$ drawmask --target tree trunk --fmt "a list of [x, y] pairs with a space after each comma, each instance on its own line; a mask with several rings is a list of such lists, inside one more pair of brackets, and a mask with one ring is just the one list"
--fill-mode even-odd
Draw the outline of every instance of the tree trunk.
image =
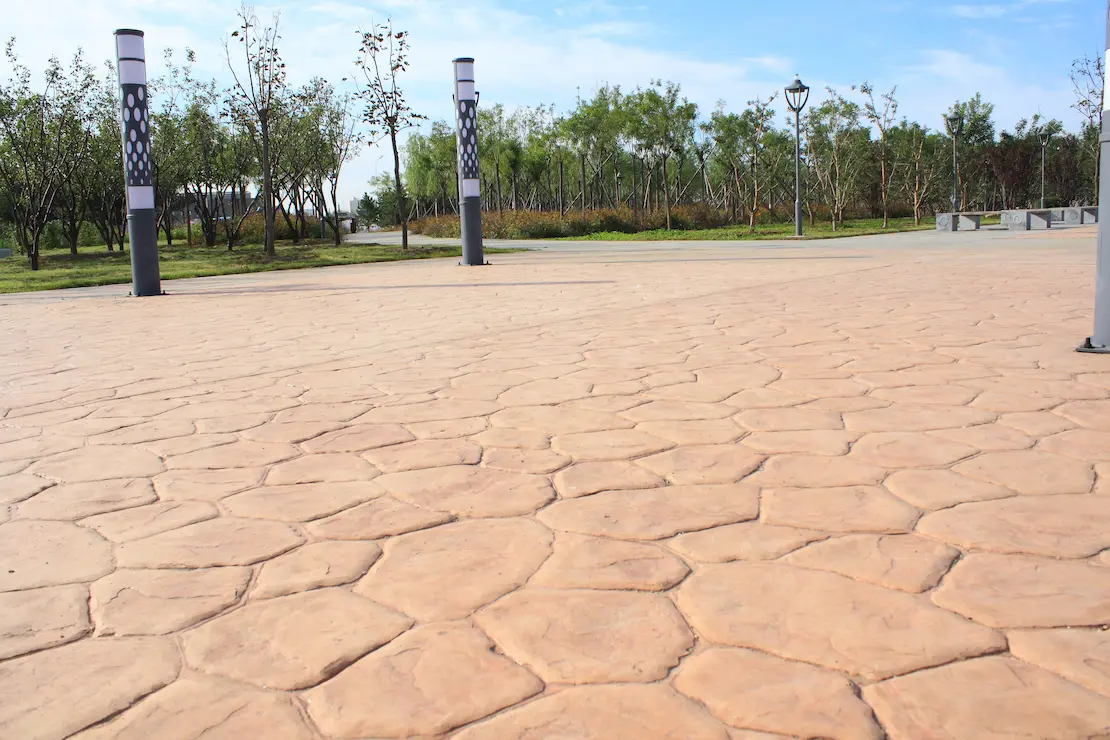
[[667, 231], [671, 229], [670, 194], [667, 165], [668, 158], [665, 156], [662, 161], [662, 178], [666, 227]]
[[32, 272], [40, 269], [39, 256], [40, 238], [41, 234], [37, 231], [35, 231], [32, 236], [29, 252], [30, 263]]
[[390, 136], [392, 149], [394, 160], [394, 170], [396, 194], [398, 213], [401, 219], [402, 233], [402, 251], [407, 251], [408, 247], [408, 210], [406, 206], [401, 176], [400, 163], [400, 156], [397, 141], [397, 132], [394, 128], [390, 128]]
[[499, 156], [495, 160], [495, 178], [497, 202], [497, 209], [499, 214], [503, 213], [503, 204]]
[[585, 153], [580, 154], [581, 175], [581, 210], [584, 215], [586, 211], [586, 200], [587, 196], [586, 183], [586, 166]]
[[186, 200], [184, 208], [184, 218], [186, 226], [187, 238], [187, 244], [190, 249], [193, 245], [193, 240], [191, 224], [190, 201], [191, 199], [186, 190]]
[[263, 191], [265, 222], [264, 253], [269, 256], [276, 256], [274, 211], [272, 174], [270, 163], [270, 134], [268, 116], [267, 112], [262, 114], [261, 121], [262, 151]]
[[564, 170], [564, 164], [562, 160], [559, 161], [559, 180], [558, 205], [561, 216], [565, 216], [566, 212], [565, 203], [565, 191], [564, 187], [565, 183]]

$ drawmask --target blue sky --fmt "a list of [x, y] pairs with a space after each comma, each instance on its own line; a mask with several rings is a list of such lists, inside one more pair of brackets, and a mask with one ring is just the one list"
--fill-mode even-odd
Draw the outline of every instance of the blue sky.
[[[1003, 129], [1036, 112], [1077, 125], [1068, 73], [1073, 58], [1104, 53], [1106, 4], [1098, 0], [1000, 0], [996, 2], [915, 2], [868, 0], [793, 0], [787, 4], [736, 0], [690, 0], [682, 4], [660, 0], [466, 0], [273, 0], [255, 5], [261, 19], [279, 11], [284, 53], [294, 83], [320, 75], [337, 82], [351, 72], [357, 44], [355, 28], [390, 16], [413, 36], [412, 68], [404, 85], [416, 109], [435, 119], [450, 116], [451, 58], [473, 55], [483, 104], [501, 102], [510, 107], [554, 102], [562, 110], [606, 81], [629, 89], [655, 78], [674, 79], [707, 115], [721, 99], [732, 109], [781, 89], [798, 72], [820, 97], [826, 85], [850, 95], [850, 86], [867, 80], [883, 91], [897, 85], [901, 114], [935, 127], [947, 106], [978, 91], [996, 106], [996, 119]], [[164, 47], [196, 49], [198, 75], [227, 79], [221, 41], [236, 25], [232, 0], [48, 0], [44, 4], [4, 0], [0, 36], [15, 35], [23, 59], [39, 69], [51, 53], [66, 57], [79, 44], [95, 62], [112, 55], [111, 30], [125, 25], [147, 31], [148, 57], [155, 63]], [[361, 193], [372, 174], [390, 169], [383, 149], [368, 148], [349, 166], [342, 187], [344, 198]]]

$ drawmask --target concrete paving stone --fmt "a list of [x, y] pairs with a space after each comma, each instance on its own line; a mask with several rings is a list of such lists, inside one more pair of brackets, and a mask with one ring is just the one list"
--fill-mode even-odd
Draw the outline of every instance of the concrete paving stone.
[[661, 400], [653, 400], [620, 413], [623, 418], [637, 423], [646, 422], [711, 420], [728, 418], [735, 414], [735, 408], [722, 403], [710, 403], [687, 401]]
[[715, 716], [732, 726], [801, 737], [840, 738], [847, 740], [883, 740], [884, 734], [875, 721], [871, 708], [858, 697], [856, 687], [842, 675], [809, 665], [784, 660], [767, 654], [745, 649], [711, 648], [686, 659], [678, 671], [674, 683], [676, 689], [706, 705]]
[[528, 703], [466, 728], [455, 736], [459, 740], [537, 740], [554, 737], [579, 738], [583, 740], [606, 740], [610, 738], [636, 738], [640, 740], [668, 740], [675, 737], [690, 740], [730, 740], [730, 732], [702, 707], [661, 684], [618, 684], [610, 685], [572, 687]]
[[217, 517], [219, 513], [213, 503], [188, 501], [174, 502], [160, 502], [125, 510], [88, 517], [78, 522], [81, 526], [94, 530], [106, 539], [116, 543], [121, 543], [144, 538]]
[[156, 419], [151, 421], [136, 424], [97, 434], [93, 433], [88, 438], [88, 443], [94, 445], [125, 445], [136, 444], [192, 435], [195, 431], [194, 424], [189, 420]]
[[636, 429], [660, 439], [683, 445], [712, 445], [729, 443], [735, 441], [744, 435], [744, 431], [732, 419], [711, 419], [709, 420], [679, 421], [656, 421], [637, 424]]
[[82, 483], [63, 483], [48, 489], [14, 507], [13, 517], [21, 519], [74, 520], [90, 516], [152, 503], [157, 499], [150, 481], [144, 478], [133, 478]]
[[811, 409], [789, 408], [757, 408], [741, 411], [734, 418], [741, 426], [753, 432], [790, 432], [828, 430], [843, 430], [843, 424], [840, 414]]
[[531, 430], [521, 430], [496, 427], [491, 427], [472, 437], [473, 441], [485, 448], [505, 448], [535, 450], [544, 450], [550, 447], [550, 439], [548, 435], [542, 432]]
[[265, 443], [296, 444], [310, 440], [327, 433], [335, 431], [343, 427], [342, 423], [322, 421], [282, 422], [274, 421], [241, 431], [240, 436], [247, 440]]
[[911, 530], [919, 515], [918, 510], [878, 486], [850, 486], [831, 488], [785, 488], [763, 489], [762, 520], [768, 524], [834, 532], [902, 533]]
[[[463, 623], [422, 625], [358, 661], [327, 682], [302, 694], [313, 722], [330, 736], [344, 738], [376, 737], [395, 738], [437, 735], [500, 711], [542, 691], [544, 685], [532, 674], [493, 651], [489, 639], [477, 630]], [[366, 701], [367, 696], [376, 697], [373, 702]]]
[[611, 413], [618, 413], [646, 403], [648, 399], [642, 397], [623, 395], [592, 395], [592, 396], [561, 403], [559, 406], [566, 409], [595, 411]]
[[574, 498], [604, 491], [645, 489], [666, 485], [664, 479], [632, 462], [623, 461], [577, 463], [557, 472], [553, 477], [554, 486], [561, 498]]
[[1011, 653], [1016, 657], [1050, 671], [1090, 690], [1110, 697], [1110, 635], [1104, 627], [1092, 629], [1066, 628], [1035, 630], [1015, 630], [1007, 633]]
[[1103, 431], [1110, 431], [1110, 400], [1087, 400], [1063, 404], [1052, 411], [1057, 414], [1087, 429]]
[[380, 406], [369, 411], [357, 418], [357, 424], [382, 424], [399, 423], [406, 424], [419, 422], [452, 420], [486, 416], [499, 410], [501, 406], [495, 402], [489, 401], [439, 399], [425, 402], [391, 406]]
[[1090, 463], [1033, 449], [1018, 451], [986, 453], [955, 466], [953, 470], [958, 473], [1006, 487], [1023, 494], [1036, 495], [1087, 493], [1091, 491], [1094, 483], [1093, 469]]
[[90, 606], [98, 635], [116, 636], [169, 634], [193, 625], [237, 604], [247, 588], [251, 576], [250, 569], [243, 567], [182, 570], [178, 569], [154, 570], [120, 569], [96, 581], [91, 588]]
[[630, 429], [635, 426], [634, 422], [615, 414], [604, 412], [546, 406], [535, 406], [531, 407], [516, 407], [500, 411], [490, 416], [490, 423], [494, 427], [529, 430], [551, 435], [560, 435], [621, 429]]
[[458, 439], [479, 433], [487, 428], [488, 422], [485, 417], [475, 417], [452, 420], [440, 420], [410, 423], [404, 425], [417, 439]]
[[636, 463], [677, 485], [687, 485], [734, 483], [742, 479], [760, 467], [765, 457], [738, 443], [724, 445], [712, 445], [681, 447], [637, 460]]
[[892, 740], [933, 737], [973, 740], [986, 737], [1032, 737], [1054, 740], [1104, 735], [1110, 723], [1110, 700], [1067, 681], [1049, 672], [1005, 656], [990, 656], [923, 671], [865, 687], [862, 696], [870, 704]]
[[246, 468], [263, 467], [294, 458], [299, 454], [299, 450], [291, 445], [240, 441], [208, 449], [204, 449], [168, 458], [165, 465], [171, 469], [207, 469], [216, 470], [228, 468]]
[[361, 452], [366, 450], [411, 441], [415, 437], [399, 424], [356, 424], [346, 426], [341, 429], [323, 434], [301, 443], [302, 448], [311, 453], [321, 454], [332, 453]]
[[482, 454], [481, 466], [513, 473], [546, 475], [553, 473], [565, 467], [571, 463], [570, 458], [558, 454], [549, 450], [531, 450], [512, 448], [486, 448]]
[[232, 468], [221, 470], [171, 470], [154, 477], [153, 482], [159, 497], [162, 501], [215, 501], [225, 497], [260, 485], [266, 468]]
[[996, 414], [990, 411], [963, 407], [942, 407], [923, 405], [898, 404], [883, 408], [845, 413], [844, 419], [847, 430], [861, 433], [876, 432], [895, 432], [926, 431], [978, 425], [993, 422], [996, 418]]
[[180, 668], [177, 648], [169, 638], [119, 638], [115, 639], [88, 639], [0, 663], [0, 736], [14, 738], [34, 738], [44, 740], [60, 740], [126, 709], [136, 701], [173, 681]]
[[786, 564], [834, 572], [864, 582], [912, 593], [920, 593], [935, 586], [960, 554], [958, 550], [945, 544], [911, 534], [903, 535], [850, 534], [815, 543], [787, 555], [781, 560]]
[[181, 678], [105, 723], [74, 736], [74, 740], [147, 740], [156, 736], [161, 740], [193, 740], [201, 737], [214, 740], [234, 740], [238, 738], [265, 738], [269, 740], [314, 740], [317, 736], [309, 729], [292, 698], [247, 687], [242, 684], [199, 675], [189, 675]]
[[851, 436], [842, 431], [826, 430], [780, 431], [754, 432], [744, 437], [743, 444], [747, 447], [764, 454], [798, 454], [832, 456], [844, 455], [848, 452]]
[[311, 543], [264, 563], [261, 568], [251, 594], [252, 598], [270, 598], [325, 587], [347, 584], [359, 579], [381, 555], [381, 548], [373, 542], [355, 541], [324, 541]]
[[787, 487], [810, 488], [861, 486], [880, 483], [887, 475], [886, 469], [845, 457], [790, 455], [776, 455], [769, 457], [758, 472], [748, 480], [764, 487]]
[[985, 452], [1027, 449], [1035, 444], [1036, 440], [1010, 427], [1005, 426], [1000, 423], [980, 425], [966, 428], [937, 430], [927, 434], [970, 446]]
[[1066, 431], [1043, 438], [1038, 445], [1039, 450], [1083, 461], [1089, 461], [1110, 462], [1110, 431], [1099, 431], [1084, 429], [1075, 429]]
[[1021, 431], [1032, 437], [1043, 437], [1077, 427], [1075, 423], [1063, 417], [1051, 412], [1019, 412], [1015, 413], [1004, 414], [999, 417], [998, 423]]
[[743, 522], [680, 535], [666, 542], [670, 547], [687, 558], [701, 562], [718, 563], [739, 560], [774, 560], [807, 544], [829, 537], [828, 533], [824, 532], [771, 525], [758, 522]]
[[454, 520], [453, 515], [412, 505], [389, 496], [384, 496], [346, 510], [327, 518], [310, 522], [306, 528], [314, 537], [339, 540], [369, 540], [407, 533], [436, 526]]
[[948, 407], [959, 407], [969, 403], [981, 392], [973, 388], [964, 387], [957, 385], [939, 385], [932, 386], [881, 387], [874, 390], [871, 395], [880, 399], [900, 404], [919, 405], [934, 405]]
[[62, 645], [81, 638], [91, 631], [88, 610], [88, 589], [82, 585], [64, 585], [52, 587], [0, 593], [0, 661], [28, 653]]
[[1110, 623], [1110, 571], [1086, 562], [1066, 561], [1023, 555], [970, 554], [956, 564], [938, 588], [931, 593], [936, 604], [988, 626], [1006, 628], [1087, 626]]
[[347, 403], [307, 403], [280, 411], [275, 414], [272, 421], [276, 423], [291, 423], [348, 422], [370, 410], [371, 406], [357, 403], [345, 402]]
[[149, 452], [124, 446], [91, 446], [51, 455], [37, 462], [29, 468], [29, 472], [39, 476], [61, 482], [74, 483], [126, 478], [150, 477], [164, 471], [165, 467], [159, 457]]
[[497, 398], [497, 402], [506, 407], [557, 404], [589, 396], [593, 384], [575, 380], [561, 379], [538, 379], [518, 385], [500, 394]]
[[268, 485], [230, 496], [222, 501], [222, 506], [234, 516], [290, 522], [306, 522], [326, 517], [383, 495], [386, 491], [371, 481], [309, 483], [290, 485]]
[[251, 564], [272, 558], [302, 544], [304, 538], [288, 525], [270, 521], [225, 517], [220, 517], [191, 524], [142, 539], [126, 542], [116, 547], [116, 560], [121, 567], [136, 568], [196, 568]]
[[779, 564], [737, 562], [699, 567], [677, 590], [676, 603], [700, 637], [714, 643], [754, 649], [875, 680], [1004, 649], [1006, 643], [1000, 634], [931, 605], [914, 596], [846, 578], [836, 574]]
[[379, 471], [360, 457], [351, 453], [333, 453], [329, 454], [311, 454], [274, 465], [267, 474], [265, 480], [268, 485], [288, 485], [318, 483], [335, 484], [354, 481], [363, 482], [369, 481], [378, 476]]
[[0, 526], [0, 592], [5, 592], [91, 581], [113, 570], [112, 548], [110, 543], [96, 533], [67, 522], [53, 521], [11, 521]]
[[624, 460], [655, 454], [671, 448], [675, 444], [636, 429], [627, 429], [560, 435], [553, 438], [551, 444], [554, 451], [567, 455], [581, 462]]
[[503, 598], [477, 613], [474, 620], [510, 658], [534, 671], [545, 683], [587, 683], [652, 682], [662, 679], [694, 645], [694, 637], [671, 601], [662, 595], [616, 591], [525, 588]]
[[[355, 587], [355, 592], [404, 612], [422, 621], [459, 619], [522, 585], [552, 553], [552, 532], [535, 522], [525, 519], [461, 521], [393, 538], [384, 547], [384, 556]], [[513, 558], [506, 558], [505, 553], [513, 553]]]
[[18, 472], [0, 477], [0, 505], [6, 505], [25, 500], [53, 486], [55, 482], [32, 475]]
[[412, 625], [410, 617], [342, 589], [326, 588], [249, 603], [241, 608], [187, 631], [182, 638], [182, 652], [186, 662], [200, 670], [255, 684], [264, 688], [301, 689], [318, 684], [367, 653], [388, 642]]
[[916, 507], [927, 511], [947, 508], [960, 503], [1000, 499], [1018, 495], [1013, 490], [947, 470], [902, 470], [892, 473], [884, 482], [884, 487], [902, 499]]
[[450, 466], [383, 475], [375, 481], [383, 489], [400, 499], [421, 507], [467, 517], [491, 517], [514, 516], [530, 513], [539, 509], [556, 496], [546, 476], [513, 473], [467, 465]]
[[688, 532], [755, 519], [759, 513], [758, 488], [745, 484], [698, 486], [674, 486], [645, 490], [609, 491], [582, 498], [556, 502], [538, 514], [538, 520], [557, 530], [629, 540], [657, 540]]
[[1032, 496], [965, 504], [929, 514], [918, 523], [917, 531], [968, 550], [1010, 554], [1027, 554], [1061, 558], [1087, 558], [1110, 546], [1110, 499], [1098, 496], [1065, 494], [1057, 496]]
[[232, 434], [193, 434], [191, 435], [143, 443], [140, 447], [162, 458], [175, 457], [230, 444], [236, 442], [238, 438]]
[[482, 448], [473, 442], [463, 439], [449, 440], [421, 440], [375, 449], [362, 453], [362, 457], [384, 473], [394, 473], [456, 465], [475, 465], [482, 459]]
[[666, 590], [680, 582], [691, 571], [681, 560], [655, 545], [581, 536], [570, 533], [561, 533], [556, 536], [554, 552], [530, 581], [532, 585], [554, 588], [573, 589], [586, 588], [655, 591]]
[[866, 434], [852, 444], [851, 458], [891, 469], [948, 467], [958, 461], [976, 454], [979, 450], [975, 447], [916, 432], [884, 432]]

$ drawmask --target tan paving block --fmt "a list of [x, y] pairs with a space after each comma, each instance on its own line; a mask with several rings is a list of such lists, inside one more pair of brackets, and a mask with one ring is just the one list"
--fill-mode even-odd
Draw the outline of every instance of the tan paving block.
[[698, 634], [713, 643], [751, 648], [861, 676], [873, 680], [1002, 649], [1006, 645], [1001, 635], [922, 601], [916, 596], [858, 582], [835, 574], [778, 564], [740, 562], [699, 567], [678, 589], [676, 603]]
[[668, 541], [669, 546], [686, 557], [702, 562], [728, 562], [738, 560], [774, 560], [807, 544], [827, 537], [829, 533], [766, 524], [759, 522], [743, 522], [680, 535]]
[[532, 585], [552, 588], [575, 589], [585, 588], [654, 591], [666, 590], [680, 582], [690, 571], [682, 561], [655, 545], [581, 536], [570, 533], [561, 533], [556, 537], [554, 552], [530, 581]]
[[762, 518], [768, 524], [834, 532], [860, 532], [899, 533], [911, 530], [919, 515], [918, 510], [879, 487], [871, 486], [853, 486], [830, 488], [785, 488], [765, 489], [763, 493]]
[[848, 453], [851, 436], [842, 431], [826, 430], [815, 430], [813, 431], [773, 431], [752, 433], [743, 438], [744, 445], [760, 453], [767, 454], [797, 454], [838, 456]]
[[88, 444], [97, 445], [131, 445], [191, 435], [195, 430], [194, 424], [189, 420], [155, 419], [150, 421], [140, 423], [118, 429], [97, 434], [93, 434], [88, 437]]
[[55, 482], [29, 474], [20, 473], [0, 477], [0, 505], [7, 505], [28, 499], [38, 493], [47, 489], [55, 484]]
[[894, 740], [924, 737], [974, 738], [993, 737], [1034, 737], [1052, 740], [1081, 737], [1098, 737], [1110, 723], [1110, 700], [1066, 681], [1051, 673], [1004, 656], [992, 656], [945, 666], [865, 687], [862, 693]]
[[1089, 629], [1064, 628], [1039, 630], [1016, 630], [1007, 633], [1011, 653], [1016, 657], [1050, 671], [1086, 688], [1106, 696], [1110, 696], [1110, 635], [1102, 628]]
[[479, 433], [488, 427], [488, 420], [484, 417], [429, 421], [410, 423], [405, 425], [408, 430], [419, 439], [456, 439], [470, 436]]
[[35, 460], [79, 449], [83, 444], [83, 439], [74, 437], [63, 437], [44, 435], [16, 440], [0, 444], [0, 461], [23, 460]]
[[1063, 432], [1043, 438], [1038, 445], [1039, 450], [1083, 461], [1089, 461], [1110, 462], [1110, 431], [1099, 431], [1084, 429], [1076, 429]]
[[1110, 570], [1084, 562], [1072, 562], [1022, 555], [972, 554], [960, 560], [932, 595], [934, 603], [989, 626], [1010, 628], [1080, 626], [1103, 624], [1110, 621]]
[[1016, 492], [1004, 487], [972, 478], [947, 470], [906, 470], [893, 472], [884, 482], [885, 487], [899, 497], [920, 509], [927, 510], [943, 509], [960, 503], [999, 499], [1017, 495]]
[[351, 508], [327, 518], [311, 522], [307, 526], [308, 531], [318, 538], [345, 540], [369, 540], [421, 530], [451, 521], [455, 518], [448, 513], [421, 508], [384, 495], [367, 503]]
[[955, 472], [1009, 488], [1020, 493], [1034, 495], [1081, 493], [1090, 493], [1094, 483], [1093, 467], [1088, 463], [1037, 450], [987, 453], [957, 465], [953, 468]]
[[521, 430], [496, 427], [491, 427], [472, 437], [473, 441], [485, 448], [506, 448], [536, 450], [544, 450], [549, 448], [550, 444], [549, 436], [545, 433], [533, 430]]
[[623, 461], [577, 463], [556, 473], [553, 478], [555, 487], [561, 498], [574, 498], [604, 491], [615, 490], [638, 490], [665, 485], [663, 478], [631, 462]]
[[180, 669], [177, 648], [169, 638], [122, 638], [118, 639], [89, 639], [14, 659], [0, 664], [0, 737], [61, 739], [128, 708], [136, 701], [173, 681]]
[[834, 457], [799, 455], [776, 455], [767, 459], [760, 471], [751, 477], [750, 482], [766, 487], [800, 487], [807, 488], [842, 487], [875, 484], [886, 478], [887, 470], [846, 457]]
[[765, 457], [738, 443], [726, 445], [716, 445], [681, 447], [637, 460], [637, 464], [678, 485], [734, 483], [753, 472], [763, 463]]
[[379, 475], [379, 471], [361, 458], [351, 453], [334, 453], [330, 454], [311, 454], [274, 465], [264, 479], [268, 485], [287, 485], [321, 483], [335, 484], [354, 481], [365, 482], [371, 480]]
[[591, 390], [592, 384], [574, 380], [558, 379], [540, 379], [524, 383], [502, 393], [497, 398], [498, 403], [506, 407], [556, 404], [588, 396]]
[[421, 440], [375, 449], [362, 453], [362, 457], [384, 473], [394, 473], [456, 465], [476, 465], [482, 457], [482, 447], [468, 440], [453, 439], [451, 440]]
[[386, 492], [371, 481], [353, 481], [355, 482], [310, 483], [291, 485], [268, 485], [228, 497], [221, 504], [234, 516], [292, 522], [305, 522], [329, 516], [382, 495]]
[[145, 740], [156, 737], [174, 740], [207, 736], [233, 738], [267, 738], [285, 740], [313, 740], [316, 736], [306, 725], [291, 697], [249, 688], [240, 683], [196, 675], [183, 677], [104, 724], [74, 736], [74, 740]]
[[352, 452], [361, 452], [366, 450], [410, 441], [414, 438], [412, 434], [399, 424], [383, 424], [377, 425], [357, 424], [347, 426], [333, 432], [326, 433], [307, 441], [302, 442], [302, 446], [307, 452], [320, 454]]
[[735, 412], [735, 408], [721, 403], [707, 403], [688, 401], [654, 400], [620, 413], [623, 418], [637, 422], [686, 421], [723, 419], [732, 416]]
[[60, 453], [39, 461], [30, 467], [29, 472], [42, 477], [62, 482], [73, 483], [97, 481], [112, 479], [150, 477], [166, 470], [158, 456], [143, 450], [122, 446], [91, 446]]
[[294, 444], [301, 443], [342, 428], [342, 424], [337, 422], [317, 421], [287, 422], [279, 422], [275, 421], [241, 431], [240, 436], [248, 440], [265, 443]]
[[126, 542], [116, 548], [116, 559], [119, 566], [133, 568], [196, 568], [251, 564], [274, 557], [301, 544], [303, 539], [297, 532], [286, 524], [250, 519], [220, 517], [191, 524], [142, 539]]
[[1026, 449], [1033, 446], [1036, 440], [999, 422], [958, 429], [938, 430], [928, 434], [970, 446], [982, 451], [1001, 451]]
[[535, 406], [533, 407], [515, 407], [494, 413], [490, 418], [490, 424], [495, 427], [535, 431], [549, 435], [571, 434], [633, 428], [634, 422], [612, 413], [560, 407]]
[[65, 644], [81, 638], [92, 630], [88, 610], [88, 589], [82, 585], [65, 585], [52, 587], [0, 593], [0, 661], [28, 653]]
[[212, 503], [187, 501], [179, 502], [172, 501], [155, 503], [130, 509], [89, 517], [80, 521], [80, 525], [94, 530], [106, 539], [118, 543], [140, 539], [217, 517], [219, 512]]
[[227, 567], [221, 568], [186, 570], [142, 570], [120, 569], [92, 584], [90, 604], [98, 635], [159, 635], [173, 633], [215, 615], [236, 604], [247, 589], [251, 574], [248, 568]]
[[885, 535], [851, 534], [815, 543], [787, 555], [781, 561], [790, 565], [830, 571], [864, 582], [912, 593], [920, 593], [936, 585], [960, 553], [954, 548], [926, 538], [913, 535]]
[[553, 450], [583, 462], [625, 460], [654, 454], [674, 447], [673, 443], [633, 429], [561, 435], [554, 437], [551, 442]]
[[921, 405], [899, 404], [884, 408], [844, 413], [845, 426], [848, 430], [861, 433], [874, 432], [895, 432], [926, 431], [971, 426], [993, 422], [996, 418], [996, 414], [990, 411], [961, 407], [944, 407]]
[[826, 430], [840, 430], [844, 427], [840, 414], [810, 409], [788, 408], [748, 409], [737, 414], [735, 418], [740, 425], [753, 432], [788, 432]]
[[357, 418], [359, 424], [407, 424], [420, 422], [452, 420], [486, 416], [499, 410], [502, 406], [491, 401], [471, 400], [439, 399], [424, 402], [374, 408]]
[[154, 477], [153, 482], [160, 499], [164, 501], [214, 501], [225, 497], [260, 485], [265, 472], [265, 468], [233, 468], [225, 470], [171, 470]]
[[67, 522], [49, 521], [12, 521], [0, 526], [0, 592], [91, 581], [113, 570], [112, 546], [97, 533]]
[[551, 554], [553, 537], [549, 530], [533, 521], [518, 518], [502, 520], [477, 520], [457, 522], [394, 538], [386, 544], [384, 557], [355, 587], [356, 593], [400, 610], [422, 621], [459, 619], [522, 585]]
[[850, 457], [890, 469], [911, 468], [928, 468], [947, 467], [978, 452], [977, 448], [924, 434], [908, 432], [884, 432], [867, 434], [853, 443]]
[[345, 590], [329, 588], [249, 603], [237, 610], [188, 631], [182, 638], [182, 651], [186, 661], [201, 670], [256, 684], [264, 688], [301, 689], [318, 684], [367, 653], [388, 642], [411, 626], [412, 620], [404, 615]]
[[636, 426], [637, 430], [645, 432], [657, 438], [683, 445], [709, 445], [730, 443], [740, 438], [745, 432], [731, 419], [710, 419], [710, 420], [642, 422]]
[[[309, 715], [322, 730], [332, 736], [397, 738], [436, 735], [497, 712], [541, 691], [544, 686], [533, 674], [492, 651], [490, 641], [476, 629], [461, 623], [421, 626], [361, 659], [329, 681], [304, 693]], [[374, 702], [366, 702], [366, 695], [378, 697]]]
[[1010, 427], [1017, 429], [1033, 437], [1043, 437], [1077, 427], [1075, 423], [1054, 413], [1048, 412], [1021, 412], [1005, 414], [999, 418], [998, 423]]
[[962, 406], [972, 401], [980, 391], [956, 385], [950, 385], [923, 386], [885, 387], [875, 389], [871, 395], [880, 399], [900, 404], [919, 405], [955, 406]]
[[485, 467], [516, 473], [531, 474], [548, 474], [556, 472], [571, 463], [570, 458], [558, 454], [549, 450], [533, 450], [509, 448], [488, 448], [483, 451], [481, 464]]
[[1053, 410], [1055, 413], [1085, 428], [1102, 431], [1110, 431], [1110, 400], [1087, 400], [1064, 404]]
[[672, 603], [666, 597], [656, 594], [615, 591], [524, 588], [499, 600], [476, 615], [475, 621], [509, 657], [528, 667], [547, 683], [572, 683], [652, 682], [664, 678], [693, 645], [694, 637]]
[[840, 674], [801, 663], [795, 663], [752, 650], [712, 648], [687, 659], [678, 671], [674, 684], [678, 690], [706, 705], [717, 717], [733, 726], [803, 737], [843, 738], [847, 740], [881, 740], [885, 736], [875, 721], [870, 707], [858, 698], [856, 687]]
[[25, 519], [72, 520], [150, 503], [157, 499], [151, 484], [148, 479], [119, 479], [84, 483], [63, 483], [48, 489], [14, 507], [14, 518]]
[[381, 548], [373, 542], [351, 541], [325, 541], [310, 543], [264, 563], [261, 568], [251, 594], [251, 598], [270, 598], [308, 590], [350, 583], [364, 575], [369, 568], [381, 555]]
[[398, 498], [419, 506], [460, 516], [480, 517], [521, 515], [537, 510], [554, 498], [555, 494], [546, 477], [512, 473], [473, 466], [458, 465], [384, 475], [376, 480], [377, 484]]
[[248, 468], [263, 467], [294, 458], [300, 454], [298, 449], [290, 445], [241, 441], [170, 457], [166, 460], [166, 466], [171, 469], [206, 469], [215, 470], [227, 468]]
[[674, 486], [646, 490], [608, 491], [581, 498], [556, 502], [539, 513], [537, 519], [547, 525], [558, 530], [630, 540], [660, 540], [685, 531], [695, 531], [755, 519], [759, 512], [758, 489], [744, 484], [699, 486]]

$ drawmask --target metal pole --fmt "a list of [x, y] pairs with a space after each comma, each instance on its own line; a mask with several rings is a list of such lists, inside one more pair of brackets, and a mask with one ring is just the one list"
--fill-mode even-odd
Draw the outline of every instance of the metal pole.
[[[1110, 95], [1105, 98], [1100, 132], [1098, 244], [1098, 251], [1096, 271], [1096, 293], [1094, 313], [1094, 332], [1079, 349], [1080, 351], [1110, 354], [1110, 197], [1104, 197], [1110, 190], [1110, 116], [1106, 112], [1110, 107]], [[1110, 56], [1110, 3], [1108, 2], [1106, 28], [1107, 52]]]
[[958, 194], [958, 171], [957, 148], [957, 141], [958, 135], [953, 131], [953, 187], [951, 199], [953, 213], [959, 211], [958, 204], [959, 197]]
[[477, 119], [477, 98], [474, 79], [474, 60], [470, 58], [458, 58], [453, 61], [455, 85], [455, 107], [459, 182], [460, 220], [462, 243], [462, 264], [470, 266], [485, 264], [482, 236], [481, 197], [479, 172], [478, 144], [476, 131]]
[[120, 89], [124, 170], [134, 296], [148, 296], [161, 294], [158, 258], [156, 217], [150, 148], [150, 140], [144, 34], [140, 30], [120, 29], [115, 32], [118, 78]]
[[1045, 207], [1045, 177], [1046, 155], [1047, 144], [1042, 141], [1042, 160], [1041, 183], [1040, 209], [1041, 207], [1042, 211]]
[[801, 172], [800, 163], [800, 107], [796, 112], [796, 193], [795, 208], [796, 236], [800, 237], [803, 235], [802, 214], [802, 207], [800, 183]]

